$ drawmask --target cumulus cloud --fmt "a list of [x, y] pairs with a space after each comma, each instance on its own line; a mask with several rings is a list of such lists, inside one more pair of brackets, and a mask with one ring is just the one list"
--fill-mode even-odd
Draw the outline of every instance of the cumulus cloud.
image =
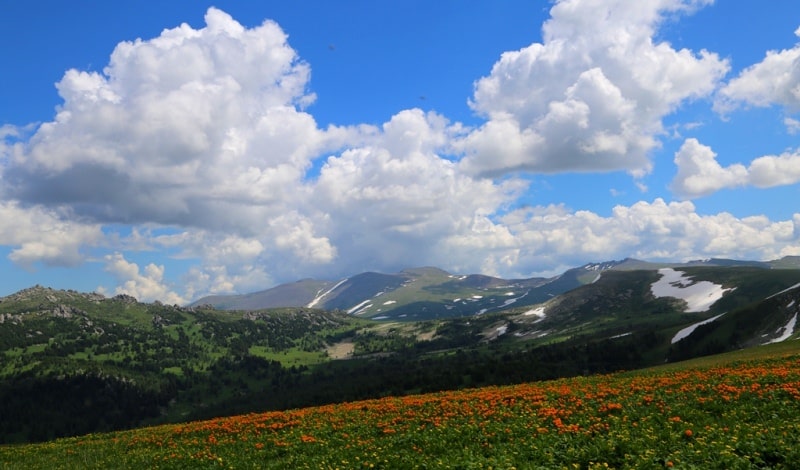
[[[200, 295], [226, 293], [244, 293], [259, 290], [275, 284], [277, 275], [279, 280], [288, 280], [301, 273], [309, 264], [301, 261], [291, 261], [292, 254], [277, 248], [270, 236], [256, 237], [245, 237], [220, 231], [211, 231], [192, 229], [188, 229], [172, 233], [150, 236], [145, 235], [148, 247], [155, 250], [169, 250], [177, 258], [198, 260], [199, 264], [192, 266], [181, 278], [183, 296], [188, 299], [193, 299]], [[276, 255], [285, 257], [277, 261]]]
[[800, 181], [800, 152], [764, 156], [754, 159], [748, 167], [738, 163], [723, 168], [716, 160], [717, 156], [710, 147], [702, 144], [696, 138], [686, 140], [673, 159], [679, 169], [671, 185], [672, 190], [682, 197], [688, 199], [705, 196], [722, 189], [746, 186], [765, 188], [794, 184]]
[[637, 176], [647, 173], [652, 167], [648, 153], [658, 145], [657, 136], [663, 132], [662, 119], [686, 101], [708, 96], [729, 68], [728, 62], [705, 50], [695, 53], [686, 49], [675, 50], [668, 42], [655, 42], [654, 37], [666, 15], [691, 12], [711, 1], [664, 0], [632, 3], [628, 1], [563, 0], [553, 6], [550, 19], [543, 26], [543, 44], [535, 43], [518, 51], [504, 53], [489, 75], [477, 81], [471, 105], [475, 111], [488, 118], [488, 122], [464, 139], [460, 148], [466, 155], [462, 163], [464, 170], [476, 174], [495, 175], [515, 171], [552, 172], [626, 170]]
[[476, 179], [461, 173], [456, 163], [441, 157], [453, 135], [461, 132], [460, 126], [449, 124], [442, 116], [413, 109], [400, 112], [385, 123], [371, 145], [352, 148], [335, 157], [330, 157], [322, 168], [313, 193], [313, 206], [322, 212], [318, 222], [340, 253], [347, 253], [347, 258], [341, 257], [336, 261], [348, 267], [360, 269], [445, 261], [436, 247], [438, 242], [451, 234], [469, 231], [476, 216], [489, 214], [514, 199], [525, 186], [520, 180], [510, 180], [498, 183], [483, 179]]
[[218, 9], [210, 8], [205, 17], [206, 27], [196, 30], [185, 24], [163, 32], [158, 38], [119, 43], [103, 73], [68, 70], [56, 87], [64, 101], [53, 121], [42, 124], [25, 146], [16, 146], [10, 153], [10, 163], [4, 174], [6, 197], [42, 204], [70, 204], [79, 215], [101, 222], [155, 223], [246, 231], [252, 217], [266, 217], [280, 213], [304, 178], [313, 158], [348, 131], [332, 128], [329, 133], [318, 129], [313, 117], [301, 110], [315, 98], [306, 90], [311, 68], [298, 58], [280, 27], [271, 20], [249, 30]]
[[776, 156], [765, 156], [754, 159], [748, 169], [750, 183], [754, 186], [761, 188], [766, 188], [784, 185], [794, 184], [800, 181], [800, 152], [796, 151], [791, 153], [786, 152]]
[[672, 183], [672, 190], [685, 198], [699, 197], [713, 193], [723, 188], [742, 186], [747, 182], [747, 170], [743, 165], [739, 164], [724, 168], [716, 161], [716, 155], [709, 146], [703, 145], [696, 139], [690, 138], [685, 141], [675, 156], [674, 161], [677, 165], [678, 171], [676, 176]]
[[[727, 113], [743, 105], [749, 105], [759, 107], [766, 107], [776, 104], [782, 106], [791, 113], [800, 112], [800, 44], [795, 47], [778, 51], [768, 51], [762, 61], [745, 69], [736, 77], [719, 90], [714, 106], [718, 112]], [[800, 37], [800, 27], [794, 33]], [[788, 121], [787, 126], [792, 129], [792, 121]]]
[[83, 263], [84, 255], [81, 250], [88, 246], [95, 246], [102, 242], [103, 236], [100, 225], [94, 224], [86, 224], [76, 221], [70, 220], [68, 210], [52, 210], [39, 206], [23, 207], [17, 202], [0, 201], [0, 244], [14, 247], [8, 257], [11, 261], [27, 269], [33, 269], [36, 263], [43, 263], [48, 266], [70, 267]]
[[[183, 304], [188, 300], [173, 292], [164, 282], [164, 266], [150, 263], [142, 271], [137, 264], [129, 261], [120, 253], [104, 256], [106, 270], [114, 276], [120, 283], [114, 290], [114, 294], [125, 294], [133, 296], [140, 301], [149, 302], [157, 300], [170, 304]], [[105, 293], [106, 289], [99, 287], [98, 292]]]
[[709, 257], [727, 257], [741, 259], [774, 259], [800, 251], [800, 214], [795, 214], [792, 220], [772, 221], [763, 216], [738, 218], [728, 213], [712, 215], [700, 215], [689, 201], [668, 203], [659, 198], [651, 202], [642, 201], [630, 206], [616, 206], [607, 218], [588, 211], [570, 211], [561, 206], [536, 207], [517, 210], [502, 217], [501, 224], [507, 232], [507, 252], [514, 248], [514, 268], [521, 275], [527, 272], [555, 272], [587, 262], [585, 260], [630, 257], [651, 260], [685, 260]]

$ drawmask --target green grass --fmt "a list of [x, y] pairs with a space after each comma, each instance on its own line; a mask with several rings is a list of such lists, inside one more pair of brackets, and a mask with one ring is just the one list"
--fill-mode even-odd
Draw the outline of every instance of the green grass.
[[696, 468], [703, 469], [800, 468], [800, 340], [788, 342], [626, 373], [373, 400], [286, 411], [255, 414], [66, 439], [35, 445], [0, 446], [0, 467], [9, 469], [98, 468], [465, 468]]
[[304, 351], [297, 348], [293, 348], [281, 351], [274, 351], [266, 347], [256, 345], [249, 348], [249, 353], [254, 356], [263, 358], [269, 360], [274, 360], [279, 362], [285, 367], [320, 364], [329, 360], [325, 353], [320, 351]]
[[163, 373], [167, 374], [171, 374], [176, 376], [179, 377], [183, 376], [183, 372], [181, 368], [182, 367], [174, 366], [172, 367], [167, 367], [163, 369], [162, 370]]

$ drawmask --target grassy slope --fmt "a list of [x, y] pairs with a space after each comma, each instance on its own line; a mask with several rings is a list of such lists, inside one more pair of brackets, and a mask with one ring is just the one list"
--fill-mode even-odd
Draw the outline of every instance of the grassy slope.
[[797, 468], [800, 463], [800, 357], [800, 341], [783, 343], [622, 374], [599, 376], [358, 402], [330, 406], [251, 415], [58, 440], [44, 444], [0, 447], [0, 464], [5, 468], [402, 468], [560, 468], [571, 463], [583, 468], [629, 467], [634, 468]]
[[[372, 306], [361, 311], [359, 315], [363, 317], [380, 317], [388, 314], [392, 319], [419, 320], [459, 316], [473, 313], [478, 309], [474, 304], [480, 300], [472, 296], [500, 296], [509, 290], [487, 289], [463, 285], [458, 278], [438, 269], [417, 269], [403, 272], [409, 276], [409, 280], [400, 287], [374, 298], [371, 302]], [[454, 302], [455, 299], [462, 299], [458, 302]]]

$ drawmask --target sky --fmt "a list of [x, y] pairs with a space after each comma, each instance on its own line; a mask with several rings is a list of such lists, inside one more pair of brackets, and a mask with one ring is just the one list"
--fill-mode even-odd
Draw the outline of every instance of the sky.
[[684, 0], [438, 1], [406, 0], [192, 1], [1, 0], [0, 17], [0, 297], [36, 284], [62, 289], [132, 295], [141, 300], [183, 305], [208, 294], [246, 293], [305, 278], [336, 280], [365, 271], [392, 273], [416, 266], [436, 266], [456, 274], [479, 273], [507, 278], [551, 276], [586, 263], [630, 257], [653, 261], [682, 261], [715, 257], [760, 260], [800, 255], [800, 7], [796, 0]]

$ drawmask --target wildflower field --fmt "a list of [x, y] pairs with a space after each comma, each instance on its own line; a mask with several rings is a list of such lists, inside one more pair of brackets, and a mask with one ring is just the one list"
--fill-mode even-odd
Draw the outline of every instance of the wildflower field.
[[703, 469], [800, 468], [800, 346], [787, 345], [635, 372], [422, 395], [397, 397], [278, 412], [256, 414], [64, 439], [42, 444], [0, 447], [0, 468], [342, 468], [699, 468]]

